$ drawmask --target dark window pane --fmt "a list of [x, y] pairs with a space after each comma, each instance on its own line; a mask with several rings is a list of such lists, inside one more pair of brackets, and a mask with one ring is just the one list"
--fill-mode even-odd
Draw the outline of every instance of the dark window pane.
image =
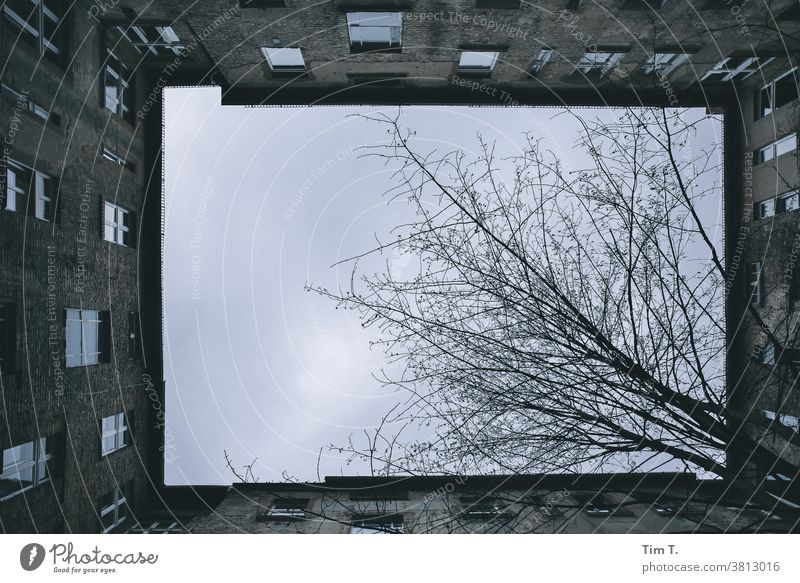
[[757, 93], [756, 104], [757, 109], [756, 114], [757, 118], [763, 117], [770, 114], [772, 110], [770, 102], [770, 86], [763, 88]]
[[116, 112], [118, 99], [117, 75], [111, 63], [106, 66], [105, 83], [105, 106], [108, 110]]
[[15, 329], [16, 321], [14, 304], [0, 304], [0, 374], [6, 374], [14, 372], [15, 368], [15, 363], [16, 333]]
[[776, 109], [793, 101], [798, 98], [798, 89], [794, 74], [788, 74], [775, 82], [775, 102], [774, 106]]

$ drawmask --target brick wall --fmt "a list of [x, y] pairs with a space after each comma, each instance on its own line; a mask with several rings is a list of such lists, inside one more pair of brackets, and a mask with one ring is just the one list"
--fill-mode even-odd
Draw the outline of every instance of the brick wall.
[[[52, 224], [21, 212], [0, 211], [0, 271], [3, 275], [0, 301], [16, 304], [16, 371], [3, 375], [0, 405], [0, 450], [44, 436], [63, 434], [63, 476], [0, 503], [0, 531], [97, 531], [97, 500], [117, 485], [133, 482], [136, 504], [144, 503], [148, 486], [142, 456], [147, 449], [150, 400], [145, 392], [143, 363], [128, 356], [128, 312], [139, 310], [138, 262], [156, 260], [139, 257], [137, 251], [102, 240], [101, 196], [137, 212], [143, 203], [142, 135], [133, 133], [134, 128], [101, 106], [101, 32], [84, 8], [74, 10], [69, 17], [70, 31], [64, 46], [71, 63], [65, 70], [39, 57], [35, 50], [20, 42], [14, 48], [2, 81], [61, 115], [60, 128], [18, 108], [13, 98], [4, 96], [0, 102], [0, 133], [10, 140], [8, 156], [54, 177], [59, 183], [57, 220]], [[89, 367], [65, 367], [65, 308], [80, 308], [110, 311], [112, 326], [111, 361]], [[102, 418], [125, 410], [134, 412], [133, 444], [102, 458], [99, 429]], [[135, 174], [99, 156], [103, 142], [124, 153], [130, 148], [129, 159], [138, 162]], [[3, 21], [1, 38], [3, 55], [9, 55], [18, 31]]]

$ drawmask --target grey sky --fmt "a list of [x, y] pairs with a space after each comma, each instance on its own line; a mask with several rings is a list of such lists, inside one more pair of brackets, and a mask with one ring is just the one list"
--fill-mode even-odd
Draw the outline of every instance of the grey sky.
[[[315, 479], [319, 449], [324, 448], [320, 474], [361, 473], [365, 468], [346, 467], [325, 446], [345, 442], [349, 434], [374, 425], [399, 397], [382, 389], [370, 375], [382, 365], [383, 355], [368, 348], [373, 331], [363, 329], [354, 314], [335, 309], [333, 302], [304, 291], [306, 282], [331, 287], [349, 279], [349, 268], [331, 268], [336, 261], [371, 248], [376, 232], [384, 241], [404, 218], [402, 204], [388, 205], [382, 194], [390, 186], [391, 170], [375, 159], [358, 158], [354, 148], [388, 139], [384, 127], [349, 115], [376, 109], [339, 107], [285, 108], [221, 107], [219, 89], [174, 88], [166, 91], [165, 373], [167, 396], [166, 483], [230, 483], [233, 477], [224, 465], [223, 448], [238, 466], [258, 457], [255, 473], [261, 480], [280, 480], [282, 471], [303, 479]], [[475, 148], [478, 131], [505, 156], [518, 152], [524, 130], [543, 138], [543, 146], [555, 151], [565, 165], [581, 166], [582, 157], [571, 149], [575, 136], [575, 122], [565, 115], [554, 119], [557, 109], [421, 107], [403, 109], [402, 120], [428, 148], [446, 150]], [[406, 270], [413, 260], [389, 254], [366, 265], [367, 269]], [[702, 140], [719, 140], [719, 124], [713, 123]], [[590, 110], [591, 115], [614, 116], [614, 110]]]

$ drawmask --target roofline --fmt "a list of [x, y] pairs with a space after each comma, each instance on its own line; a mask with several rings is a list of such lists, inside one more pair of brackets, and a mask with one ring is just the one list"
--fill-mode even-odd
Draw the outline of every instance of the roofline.
[[658, 472], [652, 473], [548, 474], [484, 475], [447, 475], [379, 477], [375, 476], [326, 476], [323, 482], [269, 482], [232, 484], [232, 488], [240, 492], [269, 490], [280, 491], [347, 491], [355, 489], [364, 489], [388, 491], [393, 490], [433, 490], [443, 487], [462, 490], [476, 488], [484, 490], [502, 488], [549, 489], [553, 490], [568, 489], [596, 489], [623, 488], [627, 490], [654, 487], [695, 487], [701, 482], [695, 474], [683, 472]]

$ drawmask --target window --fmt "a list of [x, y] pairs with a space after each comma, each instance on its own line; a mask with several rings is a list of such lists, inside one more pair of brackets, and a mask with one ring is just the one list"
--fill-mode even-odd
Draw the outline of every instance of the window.
[[366, 516], [354, 518], [350, 529], [350, 534], [400, 534], [405, 533], [403, 519], [401, 515], [391, 515], [389, 516]]
[[775, 215], [775, 199], [773, 198], [767, 200], [754, 203], [756, 219], [760, 219], [767, 218]]
[[501, 511], [500, 506], [497, 501], [491, 498], [462, 498], [461, 502], [465, 515], [471, 518], [483, 518], [500, 516]]
[[308, 499], [276, 499], [272, 504], [263, 517], [269, 521], [282, 521], [303, 519], [310, 500]]
[[66, 309], [66, 366], [71, 367], [91, 365], [99, 363], [104, 360], [105, 346], [107, 344], [109, 324], [109, 313], [92, 310], [76, 309]]
[[127, 121], [133, 123], [134, 117], [134, 90], [132, 86], [132, 73], [129, 68], [122, 63], [111, 50], [108, 50], [105, 71], [104, 100], [106, 108], [115, 113]]
[[[13, 160], [9, 159], [6, 166], [6, 190], [3, 205], [4, 209], [17, 212], [23, 212], [27, 208], [33, 211], [34, 217], [48, 221], [55, 221], [55, 207], [54, 180], [49, 176]], [[33, 201], [29, 204], [28, 197], [29, 193], [33, 195]], [[32, 203], [30, 207], [25, 206]]]
[[34, 175], [35, 183], [35, 217], [43, 220], [50, 221], [54, 221], [54, 215], [55, 203], [53, 189], [53, 180], [48, 176], [40, 172], [36, 171]]
[[62, 24], [63, 13], [62, 2], [58, 0], [6, 0], [3, 5], [3, 13], [7, 21], [20, 30], [20, 39], [34, 47], [38, 53], [55, 62], [60, 62], [62, 45], [61, 37], [64, 28]]
[[735, 56], [725, 58], [705, 73], [701, 80], [706, 80], [721, 81], [721, 82], [745, 79], [763, 67], [774, 59], [774, 57], [765, 58], [754, 56], [750, 57], [746, 56]]
[[128, 444], [128, 433], [129, 429], [125, 413], [119, 413], [102, 419], [101, 452], [101, 456], [105, 456], [123, 448]]
[[544, 49], [539, 52], [532, 65], [530, 71], [531, 75], [535, 75], [539, 73], [546, 64], [548, 63], [552, 56], [552, 50], [548, 49]]
[[141, 330], [139, 312], [132, 311], [128, 313], [128, 346], [129, 358], [135, 360], [141, 360], [142, 356], [142, 349]]
[[115, 487], [113, 491], [101, 497], [98, 506], [98, 511], [100, 518], [103, 533], [108, 533], [123, 523], [129, 518], [130, 512], [129, 506], [130, 490], [130, 485], [121, 488]]
[[135, 164], [131, 162], [119, 155], [110, 148], [103, 146], [103, 157], [135, 173]]
[[674, 507], [666, 505], [656, 504], [654, 507], [656, 513], [662, 516], [673, 516], [677, 513]]
[[657, 52], [648, 58], [643, 67], [642, 72], [647, 75], [655, 73], [660, 77], [666, 77], [679, 66], [689, 61], [688, 55], [684, 53], [659, 53]]
[[576, 69], [586, 74], [587, 73], [597, 72], [601, 74], [605, 74], [613, 70], [623, 57], [624, 53], [620, 52], [586, 52], [577, 64]]
[[611, 500], [610, 497], [600, 493], [592, 495], [591, 494], [577, 495], [576, 497], [583, 506], [583, 510], [587, 515], [595, 517], [604, 517], [619, 513], [619, 505]]
[[378, 50], [382, 48], [399, 48], [402, 43], [402, 14], [398, 12], [352, 12], [347, 14], [347, 20], [351, 50], [355, 49], [364, 50]]
[[763, 416], [770, 420], [775, 420], [777, 416], [778, 422], [796, 432], [800, 432], [800, 418], [795, 416], [782, 414], [776, 416], [775, 412], [767, 410], [762, 410]]
[[462, 51], [458, 67], [459, 72], [467, 72], [488, 73], [492, 71], [499, 57], [499, 52], [495, 51]]
[[16, 326], [15, 305], [8, 303], [0, 303], [0, 374], [9, 374], [15, 372], [16, 336]]
[[43, 437], [42, 438], [3, 450], [2, 458], [2, 474], [0, 474], [0, 502], [21, 492], [45, 482], [51, 477], [47, 462], [53, 463], [55, 439]]
[[763, 300], [762, 295], [762, 262], [752, 262], [749, 267], [749, 276], [748, 280], [750, 289], [750, 303], [756, 305], [761, 305]]
[[172, 520], [163, 520], [161, 521], [155, 521], [146, 526], [139, 524], [128, 529], [127, 533], [132, 534], [182, 534], [186, 532], [182, 526], [179, 526], [177, 521]]
[[586, 513], [590, 516], [606, 516], [611, 514], [613, 509], [609, 505], [598, 503], [593, 502], [586, 504], [585, 509]]
[[60, 115], [51, 112], [27, 95], [19, 92], [5, 84], [0, 84], [0, 91], [18, 104], [18, 106], [28, 111], [39, 118], [56, 126], [61, 126], [61, 119]]
[[795, 134], [787, 136], [756, 150], [755, 155], [755, 163], [760, 164], [776, 158], [783, 154], [796, 150], [797, 139]]
[[754, 211], [756, 219], [762, 219], [786, 212], [797, 210], [800, 206], [800, 202], [797, 191], [789, 191], [776, 197], [754, 203]]
[[271, 70], [274, 71], [301, 72], [306, 70], [306, 66], [303, 58], [301, 49], [297, 48], [267, 48], [265, 47], [261, 49]]
[[[766, 476], [766, 479], [772, 481], [778, 480], [783, 481], [792, 481], [793, 478], [784, 474], [777, 472], [771, 473]], [[769, 494], [772, 495], [774, 498], [774, 494]], [[774, 517], [777, 518], [779, 517]]]
[[6, 190], [3, 202], [3, 208], [10, 211], [20, 212], [25, 210], [27, 199], [27, 195], [30, 187], [31, 175], [31, 170], [17, 163], [12, 160], [8, 160], [6, 168]]
[[758, 362], [765, 365], [771, 365], [775, 363], [776, 357], [776, 348], [774, 344], [770, 341], [758, 352]]
[[798, 209], [798, 191], [792, 191], [780, 195], [776, 197], [775, 210], [776, 213], [782, 213]]
[[168, 57], [183, 56], [185, 49], [178, 36], [170, 26], [145, 26], [137, 25], [128, 27], [116, 26], [118, 31], [131, 45], [139, 54], [145, 54], [151, 56], [164, 56]]
[[125, 246], [132, 247], [134, 242], [134, 224], [135, 214], [117, 205], [104, 200], [104, 229], [103, 234], [104, 240], [116, 243]]
[[798, 86], [795, 78], [796, 68], [782, 75], [756, 91], [754, 98], [754, 119], [759, 119], [773, 113], [773, 111], [798, 99]]

